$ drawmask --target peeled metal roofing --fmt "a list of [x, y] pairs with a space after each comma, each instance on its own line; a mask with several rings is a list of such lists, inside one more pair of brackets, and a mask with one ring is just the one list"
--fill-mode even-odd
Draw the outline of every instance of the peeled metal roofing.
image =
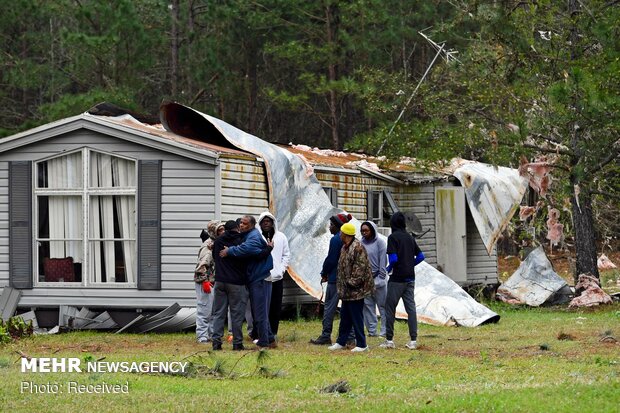
[[[289, 264], [289, 272], [298, 285], [308, 293], [316, 298], [321, 298], [322, 288], [319, 277], [323, 261], [327, 253], [331, 235], [328, 230], [329, 217], [342, 211], [333, 207], [314, 174], [308, 174], [303, 160], [289, 151], [255, 137], [220, 120], [175, 103], [161, 105], [161, 116], [164, 126], [173, 132], [178, 133], [183, 129], [192, 129], [190, 123], [198, 130], [205, 129], [201, 122], [209, 122], [231, 143], [264, 159], [268, 179], [270, 211], [278, 218], [278, 225], [288, 238], [291, 252], [291, 260]], [[475, 301], [455, 283], [428, 264], [422, 262], [419, 266], [419, 287], [416, 296], [420, 301], [419, 320], [435, 324], [474, 326], [491, 321], [497, 321], [499, 316]], [[354, 219], [353, 224], [359, 229], [360, 222]], [[196, 114], [202, 116], [202, 121], [197, 121]], [[407, 315], [401, 311], [398, 315], [402, 317]]]
[[[221, 153], [250, 156], [247, 152], [241, 151], [235, 148], [217, 145], [203, 140], [194, 139], [180, 135], [176, 133], [172, 133], [168, 131], [160, 124], [151, 125], [140, 122], [129, 115], [122, 115], [124, 116], [110, 117], [104, 117], [109, 122], [127, 127], [178, 143], [192, 147], [202, 149], [206, 149], [217, 153]], [[84, 115], [87, 116], [94, 116], [98, 118], [102, 118], [102, 116], [94, 115]]]
[[[418, 321], [428, 324], [439, 325], [474, 327], [482, 324], [500, 321], [500, 316], [475, 300], [455, 282], [426, 262], [422, 262], [416, 266], [415, 297], [417, 315]], [[397, 316], [406, 317], [402, 300], [396, 308]]]
[[[271, 144], [232, 126], [218, 119], [178, 104], [170, 103], [161, 106], [163, 124], [169, 130], [178, 134], [190, 122], [196, 122], [196, 114], [200, 115], [207, 122], [212, 125], [232, 144], [243, 150], [250, 152], [264, 159], [266, 167], [270, 210], [278, 220], [278, 225], [288, 238], [291, 252], [291, 260], [289, 264], [289, 273], [300, 287], [315, 298], [321, 298], [320, 270], [323, 260], [327, 253], [331, 235], [328, 230], [329, 217], [342, 211], [331, 205], [330, 201], [314, 174], [308, 175], [303, 160], [294, 154], [275, 145]], [[195, 124], [196, 128], [205, 129], [201, 124]]]
[[488, 252], [490, 254], [498, 238], [518, 208], [527, 188], [527, 183], [519, 174], [518, 170], [505, 167], [501, 167], [459, 159], [452, 163], [453, 174], [461, 183], [464, 188], [468, 205], [477, 228]]

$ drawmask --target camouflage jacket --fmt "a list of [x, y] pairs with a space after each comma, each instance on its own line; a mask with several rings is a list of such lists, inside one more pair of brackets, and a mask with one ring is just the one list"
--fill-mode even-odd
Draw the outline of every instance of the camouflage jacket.
[[338, 296], [345, 301], [349, 301], [362, 299], [371, 294], [374, 288], [374, 282], [372, 274], [371, 267], [366, 250], [358, 240], [354, 239], [349, 246], [343, 245], [338, 263], [337, 286]]

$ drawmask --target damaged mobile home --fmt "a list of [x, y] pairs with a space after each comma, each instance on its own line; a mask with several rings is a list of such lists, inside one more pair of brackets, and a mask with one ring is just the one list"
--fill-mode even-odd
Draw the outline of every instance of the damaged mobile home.
[[[291, 146], [272, 145], [218, 120], [177, 104], [162, 105], [161, 125], [141, 122], [128, 115], [104, 116], [87, 113], [52, 123], [0, 140], [0, 287], [12, 287], [21, 293], [16, 305], [22, 311], [51, 312], [57, 321], [59, 306], [107, 310], [121, 327], [136, 318], [135, 310], [157, 312], [176, 303], [187, 309], [196, 306], [192, 275], [200, 240], [198, 235], [208, 219], [232, 219], [244, 214], [258, 214], [268, 208], [274, 212], [290, 240], [293, 258], [285, 288], [285, 303], [315, 302], [322, 294], [318, 272], [328, 245], [327, 217], [344, 208], [360, 221], [374, 220], [387, 235], [389, 216], [396, 210], [415, 213], [414, 226], [430, 266], [440, 270], [458, 285], [497, 283], [497, 259], [494, 247], [496, 236], [516, 208], [525, 189], [511, 181], [519, 174], [513, 170], [484, 169], [479, 163], [458, 164], [451, 173], [424, 174], [405, 167], [379, 169], [359, 154], [325, 155]], [[494, 185], [506, 181], [517, 204], [495, 202]], [[478, 324], [496, 317], [493, 312], [478, 319]]]

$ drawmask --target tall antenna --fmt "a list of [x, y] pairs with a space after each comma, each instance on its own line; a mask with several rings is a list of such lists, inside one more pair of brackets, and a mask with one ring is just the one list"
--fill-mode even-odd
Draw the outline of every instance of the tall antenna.
[[414, 90], [401, 111], [398, 117], [390, 129], [386, 137], [383, 141], [376, 155], [379, 156], [385, 145], [389, 137], [402, 117], [420, 86], [427, 76], [438, 57], [443, 53], [446, 64], [454, 60], [459, 61], [455, 56], [458, 52], [452, 49], [446, 51], [444, 48], [445, 46], [445, 42], [438, 44], [431, 39], [420, 30], [419, 34], [426, 39], [437, 52]]

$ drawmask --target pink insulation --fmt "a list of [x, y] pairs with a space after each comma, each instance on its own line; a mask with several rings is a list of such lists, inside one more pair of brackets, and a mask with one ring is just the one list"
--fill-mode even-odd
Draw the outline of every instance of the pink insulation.
[[548, 230], [546, 238], [550, 241], [552, 245], [556, 245], [562, 240], [563, 234], [563, 224], [559, 223], [560, 211], [552, 207], [549, 211], [547, 222], [547, 230]]
[[598, 258], [597, 263], [598, 269], [602, 270], [613, 269], [617, 268], [617, 266], [604, 254], [603, 254]]
[[582, 291], [580, 295], [575, 297], [569, 304], [569, 308], [580, 307], [588, 307], [603, 304], [612, 304], [612, 299], [600, 286], [596, 278], [588, 274], [581, 274], [579, 277], [579, 281], [575, 287], [576, 291]]

